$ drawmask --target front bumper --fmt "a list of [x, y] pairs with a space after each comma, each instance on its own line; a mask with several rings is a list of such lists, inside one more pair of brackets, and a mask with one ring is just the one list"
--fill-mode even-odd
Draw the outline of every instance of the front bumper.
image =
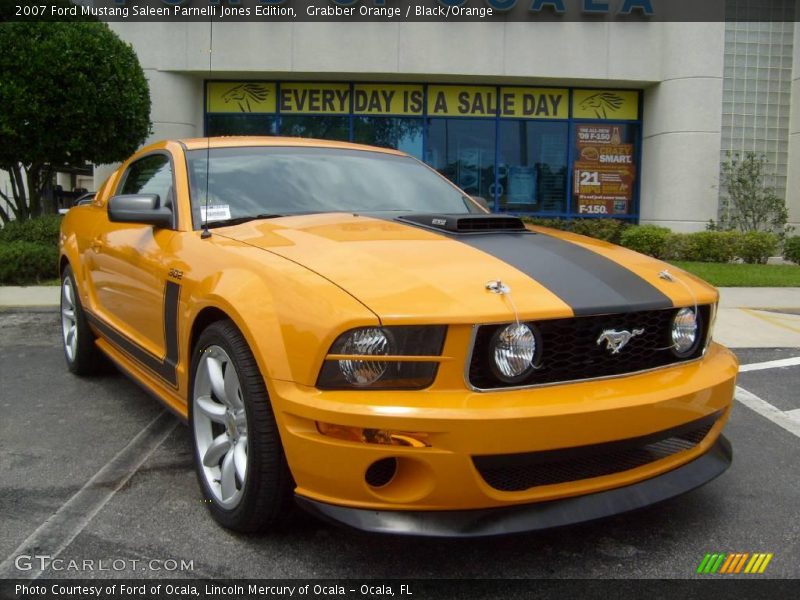
[[590, 521], [641, 508], [681, 495], [703, 485], [720, 475], [732, 464], [732, 452], [730, 444], [724, 436], [719, 436], [710, 450], [687, 464], [656, 477], [623, 487], [586, 495], [545, 502], [492, 509], [445, 511], [388, 511], [357, 509], [323, 503], [296, 495], [296, 502], [307, 511], [326, 520], [371, 532], [434, 537], [479, 537], [535, 531]]
[[[530, 512], [531, 506], [573, 500], [632, 487], [677, 472], [713, 450], [730, 413], [738, 365], [734, 355], [715, 343], [701, 360], [629, 376], [531, 389], [481, 393], [464, 389], [463, 380], [440, 378], [432, 388], [419, 391], [376, 392], [324, 391], [287, 381], [267, 381], [287, 460], [297, 485], [295, 492], [302, 504], [319, 506], [318, 512], [333, 513], [355, 509], [357, 514], [481, 513], [502, 510]], [[492, 481], [480, 467], [481, 457], [509, 458], [513, 461], [534, 454], [547, 457], [555, 451], [611, 445], [677, 429], [718, 414], [712, 427], [691, 445], [652, 461], [604, 471], [582, 461], [578, 476], [506, 486]], [[320, 433], [316, 423], [426, 434], [429, 447], [411, 448], [337, 439]], [[371, 486], [365, 476], [372, 465], [386, 458], [396, 459], [396, 474], [387, 485]]]

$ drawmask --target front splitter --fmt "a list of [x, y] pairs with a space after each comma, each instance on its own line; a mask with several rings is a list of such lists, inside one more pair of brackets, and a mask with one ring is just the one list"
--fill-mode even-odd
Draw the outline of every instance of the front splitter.
[[634, 484], [597, 493], [537, 503], [490, 509], [441, 511], [385, 511], [351, 508], [319, 502], [302, 496], [296, 496], [297, 504], [312, 514], [332, 522], [371, 532], [434, 537], [480, 537], [536, 531], [595, 520], [653, 505], [696, 489], [723, 473], [732, 464], [732, 449], [727, 439], [721, 436], [706, 453], [686, 464], [658, 476]]

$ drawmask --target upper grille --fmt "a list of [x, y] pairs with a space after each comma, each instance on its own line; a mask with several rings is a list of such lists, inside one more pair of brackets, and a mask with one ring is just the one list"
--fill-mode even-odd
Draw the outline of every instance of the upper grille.
[[[549, 320], [529, 323], [538, 333], [538, 342], [541, 346], [541, 357], [537, 368], [523, 381], [514, 383], [504, 382], [494, 375], [490, 366], [493, 359], [490, 342], [494, 333], [506, 324], [480, 326], [476, 333], [468, 374], [470, 385], [479, 389], [527, 386], [612, 376], [655, 368], [697, 358], [702, 354], [709, 324], [710, 306], [698, 306], [700, 342], [694, 352], [688, 356], [678, 357], [671, 350], [671, 322], [678, 309], [672, 309]], [[605, 343], [598, 345], [596, 341], [605, 329], [625, 330], [644, 329], [643, 333], [634, 337], [616, 355], [607, 350]]]
[[641, 437], [600, 444], [523, 454], [479, 456], [473, 457], [473, 462], [483, 478], [491, 487], [503, 491], [522, 491], [538, 486], [557, 484], [603, 476], [634, 469], [668, 457], [681, 451], [694, 448], [706, 437], [722, 412], [717, 413], [672, 429]]

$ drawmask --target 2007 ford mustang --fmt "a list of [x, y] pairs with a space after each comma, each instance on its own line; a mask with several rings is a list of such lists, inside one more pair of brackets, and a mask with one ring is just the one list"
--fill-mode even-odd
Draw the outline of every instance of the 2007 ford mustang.
[[711, 341], [718, 292], [693, 276], [635, 252], [581, 236], [532, 227], [513, 216], [487, 213], [478, 203], [421, 162], [396, 151], [341, 143], [281, 138], [221, 138], [161, 142], [139, 151], [106, 181], [91, 204], [70, 209], [61, 229], [61, 311], [65, 355], [70, 371], [85, 376], [97, 368], [101, 352], [189, 423], [199, 484], [216, 521], [238, 531], [262, 530], [282, 522], [293, 500], [318, 516], [366, 530], [437, 536], [478, 536], [533, 530], [594, 519], [652, 504], [694, 489], [722, 473], [731, 463], [731, 449], [721, 432], [730, 412], [738, 362], [728, 350]]

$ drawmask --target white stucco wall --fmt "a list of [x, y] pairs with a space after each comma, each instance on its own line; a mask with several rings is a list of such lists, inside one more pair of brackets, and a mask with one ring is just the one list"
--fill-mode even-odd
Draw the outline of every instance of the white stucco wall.
[[[214, 23], [213, 50], [209, 71], [209, 23], [115, 23], [110, 26], [134, 46], [151, 84], [153, 132], [151, 140], [202, 134], [203, 79], [250, 77], [285, 79], [425, 81], [627, 87], [645, 89], [641, 205], [641, 221], [664, 224], [681, 231], [700, 230], [716, 213], [720, 142], [724, 31], [723, 23], [600, 23], [578, 22], [548, 23], [319, 23]], [[111, 171], [108, 165], [96, 169], [96, 186]], [[799, 119], [795, 119], [793, 144], [800, 144]]]
[[721, 141], [721, 107], [723, 83], [724, 43], [725, 28], [723, 23], [663, 23], [662, 28], [662, 55], [659, 84], [645, 90], [640, 222], [667, 226], [677, 231], [686, 232], [703, 230], [708, 220], [717, 217], [720, 145]]

